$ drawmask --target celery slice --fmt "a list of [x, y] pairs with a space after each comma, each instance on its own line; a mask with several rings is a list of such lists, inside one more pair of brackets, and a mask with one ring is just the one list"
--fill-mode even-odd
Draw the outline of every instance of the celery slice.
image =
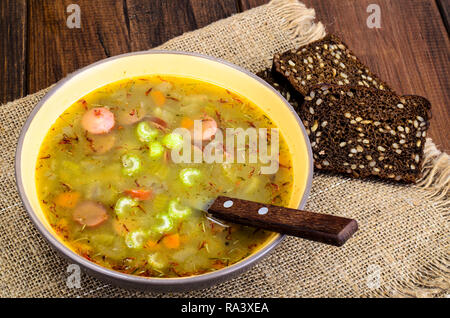
[[151, 127], [149, 123], [144, 121], [139, 123], [136, 127], [136, 134], [138, 138], [141, 142], [149, 142], [155, 139], [158, 135], [159, 134], [157, 129]]
[[173, 217], [174, 218], [183, 218], [187, 216], [192, 212], [191, 208], [180, 205], [180, 201], [178, 198], [174, 200], [170, 200], [168, 210], [169, 216]]
[[164, 147], [158, 142], [151, 142], [149, 146], [149, 156], [154, 159], [161, 157], [164, 151]]
[[122, 197], [117, 200], [117, 201], [114, 208], [116, 215], [121, 216], [125, 214], [132, 208], [138, 206], [138, 204], [139, 204], [137, 200], [127, 197]]
[[130, 154], [126, 154], [122, 156], [122, 166], [123, 164], [122, 172], [126, 175], [131, 176], [136, 174], [140, 171], [141, 167], [141, 161], [139, 157], [135, 155]]
[[158, 253], [148, 254], [148, 261], [149, 265], [153, 267], [153, 268], [160, 269], [164, 268], [165, 266], [164, 262], [163, 262], [161, 257]]
[[179, 174], [180, 178], [184, 185], [191, 186], [193, 186], [195, 182], [195, 178], [196, 179], [201, 176], [201, 172], [199, 169], [193, 168], [185, 168], [181, 170]]
[[137, 230], [132, 232], [127, 233], [126, 237], [125, 238], [125, 244], [130, 248], [137, 249], [142, 248], [144, 244], [147, 237], [147, 233], [141, 230]]
[[161, 223], [158, 225], [154, 227], [154, 230], [159, 233], [162, 233], [170, 231], [173, 227], [173, 223], [171, 219], [168, 215], [163, 214], [158, 216], [159, 217], [157, 218], [161, 220]]
[[175, 133], [171, 133], [164, 136], [162, 141], [163, 145], [170, 149], [180, 149], [183, 145], [183, 139], [182, 135]]

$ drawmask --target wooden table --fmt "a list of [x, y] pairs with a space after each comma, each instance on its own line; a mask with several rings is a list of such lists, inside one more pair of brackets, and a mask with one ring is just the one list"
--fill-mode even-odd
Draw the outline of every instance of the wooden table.
[[[1, 0], [0, 5], [0, 84], [0, 104], [40, 90], [59, 80], [72, 71], [106, 57], [132, 51], [146, 50], [184, 32], [202, 27], [214, 21], [268, 2], [267, 0], [72, 0]], [[307, 5], [316, 9], [318, 19], [325, 24], [328, 32], [339, 33], [342, 37], [370, 68], [388, 82], [400, 93], [424, 95], [433, 103], [433, 116], [430, 135], [440, 149], [450, 153], [449, 60], [450, 47], [448, 33], [449, 0], [303, 0]], [[366, 26], [367, 8], [372, 2], [381, 6], [381, 29], [370, 29]], [[81, 28], [69, 29], [66, 25], [67, 14], [66, 9], [70, 3], [78, 3], [81, 9]]]

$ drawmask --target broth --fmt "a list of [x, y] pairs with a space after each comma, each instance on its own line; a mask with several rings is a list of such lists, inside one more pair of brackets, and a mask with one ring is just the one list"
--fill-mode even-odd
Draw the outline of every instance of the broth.
[[260, 174], [261, 163], [174, 163], [170, 155], [170, 149], [180, 145], [180, 139], [172, 131], [180, 126], [192, 130], [193, 120], [200, 119], [206, 128], [202, 132], [202, 143], [214, 139], [217, 131], [227, 128], [276, 128], [270, 119], [248, 100], [229, 91], [211, 84], [187, 78], [153, 76], [125, 80], [110, 84], [94, 91], [70, 106], [51, 127], [41, 147], [36, 169], [36, 180], [38, 195], [47, 219], [56, 232], [76, 253], [102, 266], [125, 273], [149, 277], [175, 277], [196, 275], [220, 269], [242, 260], [256, 250], [270, 238], [271, 232], [233, 224], [224, 227], [207, 219], [200, 208], [219, 195], [223, 195], [266, 203], [288, 206], [292, 187], [291, 161], [289, 151], [281, 135], [279, 137], [280, 167], [276, 173], [268, 175]]

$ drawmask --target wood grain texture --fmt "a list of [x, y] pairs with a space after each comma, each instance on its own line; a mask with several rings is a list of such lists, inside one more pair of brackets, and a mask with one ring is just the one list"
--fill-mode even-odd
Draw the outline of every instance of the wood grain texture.
[[72, 0], [50, 1], [30, 0], [30, 24], [28, 41], [30, 52], [28, 63], [29, 67], [28, 88], [30, 92], [34, 92], [55, 82], [77, 69], [107, 57], [133, 51], [145, 50], [151, 48], [187, 31], [193, 30], [230, 15], [236, 12], [235, 0], [206, 1], [197, 0], [142, 1], [136, 0], [82, 0], [77, 2], [81, 10], [81, 29], [71, 29], [66, 26], [66, 20], [69, 14], [65, 10]]
[[29, 0], [29, 32], [28, 41], [29, 53], [28, 68], [29, 72], [28, 83], [28, 89], [31, 94], [54, 83], [73, 71], [101, 59], [130, 51], [129, 38], [122, 2], [113, 0], [85, 0], [77, 2], [81, 10], [81, 29], [71, 29], [66, 26], [66, 20], [69, 15], [66, 11], [67, 6], [74, 2], [70, 0], [52, 1]]
[[223, 220], [243, 225], [250, 226], [302, 238], [335, 246], [341, 246], [357, 231], [358, 227], [357, 222], [351, 219], [330, 215], [292, 209], [233, 198], [219, 196], [213, 203], [208, 210], [210, 214]]
[[236, 0], [239, 1], [242, 11], [248, 10], [257, 6], [264, 5], [262, 4], [266, 4], [271, 1], [269, 0]]
[[[449, 77], [450, 71], [450, 45], [448, 36], [437, 5], [434, 0], [382, 0], [376, 1], [381, 7], [381, 29], [368, 29], [366, 21], [369, 15], [366, 7], [375, 1], [369, 0], [302, 0], [307, 6], [315, 8], [317, 20], [324, 24], [328, 33], [336, 33], [345, 41], [358, 57], [395, 90], [400, 94], [411, 94], [424, 96], [431, 101], [433, 116], [429, 134], [440, 150], [450, 152], [450, 108], [448, 104], [450, 95]], [[267, 0], [241, 0], [243, 9], [248, 9], [254, 6], [264, 4]]]
[[132, 51], [146, 50], [163, 43], [174, 37], [207, 25], [215, 21], [229, 16], [237, 12], [235, 0], [178, 0], [156, 1], [126, 0], [125, 3], [128, 13], [130, 32], [131, 47]]
[[0, 104], [23, 96], [27, 94], [26, 85], [26, 42], [27, 20], [27, 5], [26, 0], [19, 0], [15, 1], [0, 1], [0, 60], [0, 81], [1, 85], [0, 90]]
[[449, 23], [450, 15], [450, 1], [448, 0], [436, 0], [436, 3], [438, 7], [442, 18], [448, 34], [450, 31]]
[[[0, 29], [2, 33], [0, 40], [1, 75], [0, 101], [4, 102], [31, 93], [48, 86], [75, 70], [106, 57], [132, 51], [148, 49], [184, 32], [198, 28], [242, 10], [246, 10], [265, 3], [270, 0], [155, 0], [151, 1], [129, 0], [80, 0], [75, 2], [81, 6], [81, 29], [66, 28], [67, 6], [75, 1], [8, 0], [0, 3]], [[382, 29], [368, 29], [366, 25], [367, 7], [371, 0], [303, 0], [307, 5], [316, 9], [318, 19], [326, 25], [327, 31], [340, 34], [361, 59], [401, 94], [417, 94], [425, 96], [433, 103], [433, 114], [430, 135], [441, 150], [450, 151], [450, 108], [447, 104], [449, 97], [449, 40], [442, 17], [448, 16], [448, 0], [378, 0], [382, 13]]]

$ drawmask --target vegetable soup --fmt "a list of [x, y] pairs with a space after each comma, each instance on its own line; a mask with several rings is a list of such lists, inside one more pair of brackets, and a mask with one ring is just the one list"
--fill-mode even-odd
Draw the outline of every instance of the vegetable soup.
[[39, 199], [49, 222], [56, 232], [76, 253], [102, 266], [125, 273], [148, 277], [180, 277], [196, 275], [220, 269], [237, 262], [250, 255], [269, 239], [273, 233], [249, 227], [218, 222], [201, 211], [208, 202], [221, 195], [261, 202], [287, 206], [292, 188], [291, 158], [283, 137], [279, 135], [279, 169], [273, 174], [261, 174], [262, 162], [228, 163], [175, 163], [171, 154], [184, 144], [183, 136], [173, 131], [180, 126], [192, 132], [195, 121], [201, 121], [200, 147], [193, 146], [194, 151], [202, 153], [205, 144], [215, 140], [219, 131], [234, 128], [276, 128], [269, 118], [254, 105], [243, 97], [212, 84], [186, 78], [154, 76], [124, 80], [107, 85], [92, 92], [69, 107], [57, 120], [49, 131], [41, 147], [36, 169], [36, 182]]

